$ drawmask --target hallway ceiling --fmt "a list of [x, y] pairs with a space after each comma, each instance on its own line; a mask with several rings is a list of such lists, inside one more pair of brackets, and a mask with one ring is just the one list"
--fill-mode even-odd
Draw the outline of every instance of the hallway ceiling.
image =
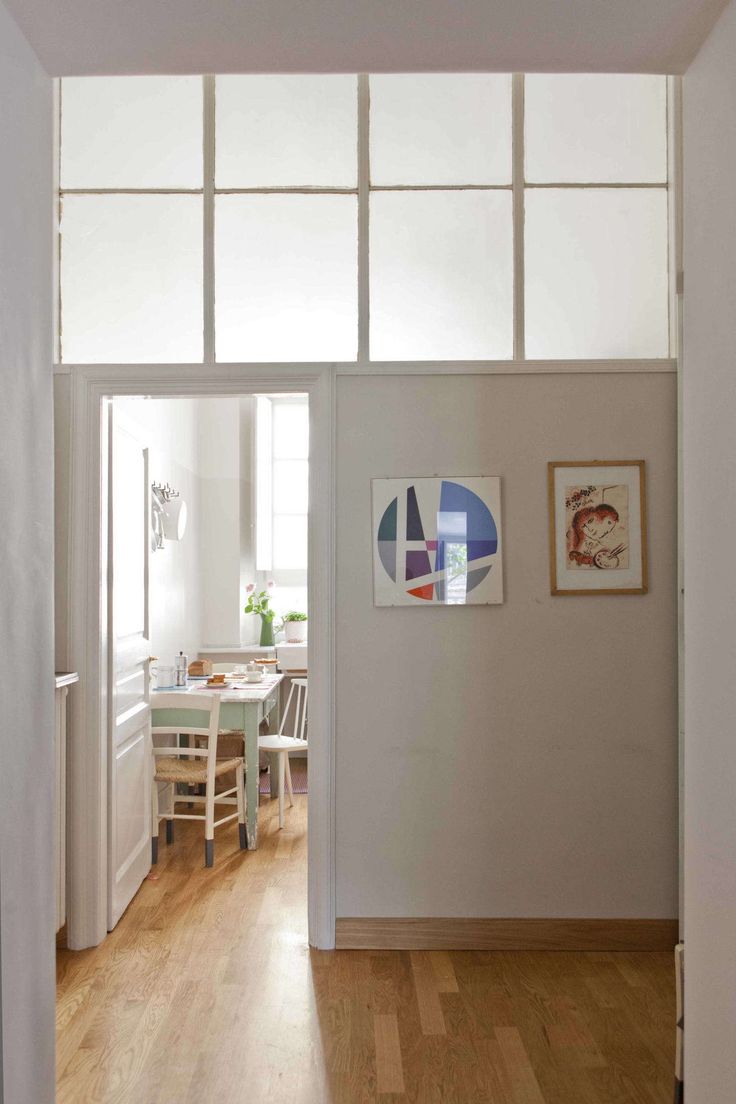
[[723, 0], [4, 0], [51, 75], [119, 73], [439, 71], [557, 71], [684, 72], [725, 5]]

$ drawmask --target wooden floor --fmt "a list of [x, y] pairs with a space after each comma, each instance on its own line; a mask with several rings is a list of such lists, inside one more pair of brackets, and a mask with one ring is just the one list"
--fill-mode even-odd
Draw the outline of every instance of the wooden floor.
[[201, 827], [179, 822], [174, 846], [161, 845], [160, 877], [146, 882], [114, 932], [97, 950], [59, 953], [58, 1056], [58, 1104], [369, 1104], [669, 1104], [672, 1096], [674, 1051], [674, 1001], [672, 956], [658, 953], [450, 952], [310, 952], [306, 939], [306, 797], [297, 797], [285, 830], [279, 833], [273, 801], [261, 805], [261, 846], [257, 852], [240, 853], [232, 826], [217, 833], [215, 868], [203, 869]]

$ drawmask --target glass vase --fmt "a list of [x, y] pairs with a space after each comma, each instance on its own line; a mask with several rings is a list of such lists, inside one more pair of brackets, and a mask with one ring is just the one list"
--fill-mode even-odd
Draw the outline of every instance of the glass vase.
[[266, 618], [261, 615], [261, 621], [260, 646], [274, 646], [274, 638], [273, 619]]

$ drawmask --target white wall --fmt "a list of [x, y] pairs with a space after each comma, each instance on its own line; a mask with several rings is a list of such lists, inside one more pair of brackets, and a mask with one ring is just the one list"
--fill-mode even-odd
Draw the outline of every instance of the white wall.
[[240, 576], [241, 563], [240, 482], [240, 404], [237, 398], [198, 399], [199, 413], [198, 438], [202, 517], [200, 555], [203, 568], [202, 583], [202, 645], [211, 647], [239, 645], [242, 602]]
[[736, 1095], [736, 733], [736, 573], [734, 567], [736, 520], [733, 504], [736, 471], [736, 4], [730, 3], [684, 80], [685, 230], [684, 470], [685, 514], [685, 935], [686, 955], [685, 1064], [688, 1104], [706, 1104], [733, 1100]]
[[187, 504], [188, 516], [187, 528], [182, 542], [165, 541], [165, 546], [150, 556], [150, 593], [151, 649], [161, 662], [170, 664], [180, 650], [191, 656], [198, 654], [202, 639], [202, 569], [200, 541], [202, 530], [202, 509], [199, 468], [199, 399], [115, 399], [115, 405], [125, 418], [138, 425], [149, 446], [150, 481], [167, 483], [179, 491]]
[[[624, 917], [667, 918], [676, 916], [677, 748], [675, 665], [675, 379], [673, 375], [341, 377], [337, 397], [337, 716], [336, 761], [337, 916]], [[373, 607], [369, 485], [372, 476], [436, 475], [501, 475], [505, 534], [505, 604], [492, 607], [406, 609]], [[550, 597], [548, 558], [547, 460], [645, 458], [648, 476], [651, 593], [644, 596]]]
[[54, 784], [53, 727], [53, 561], [51, 321], [52, 316], [52, 87], [29, 47], [0, 2], [0, 148], [3, 152], [0, 176], [0, 372], [2, 380], [0, 411], [0, 515], [3, 535], [0, 556], [0, 623], [3, 629], [3, 677], [0, 683], [3, 778], [0, 805], [0, 935], [2, 1026], [2, 1071], [0, 1095], [5, 1104], [51, 1104], [54, 1095], [54, 929], [52, 820]]

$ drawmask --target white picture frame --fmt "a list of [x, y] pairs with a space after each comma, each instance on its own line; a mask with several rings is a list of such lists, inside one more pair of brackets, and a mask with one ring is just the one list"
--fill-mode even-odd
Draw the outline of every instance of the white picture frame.
[[503, 596], [501, 490], [499, 477], [434, 477], [376, 478], [372, 480], [372, 526], [374, 605], [431, 607], [454, 605], [501, 604]]

